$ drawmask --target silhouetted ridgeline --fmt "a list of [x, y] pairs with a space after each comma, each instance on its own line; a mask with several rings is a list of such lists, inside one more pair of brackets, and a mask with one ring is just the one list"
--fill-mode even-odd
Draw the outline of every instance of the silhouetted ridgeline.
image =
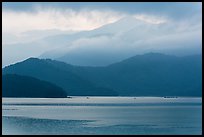
[[33, 97], [48, 98], [63, 97], [67, 97], [67, 95], [65, 91], [61, 88], [48, 82], [42, 81], [35, 78], [30, 77], [26, 76], [21, 76], [14, 74], [7, 74], [2, 76], [2, 93], [3, 97]]
[[22, 62], [11, 65], [3, 69], [3, 74], [16, 74], [30, 76], [53, 83], [63, 88], [70, 95], [113, 95], [136, 96], [201, 96], [202, 92], [202, 59], [201, 55], [188, 56], [182, 57], [171, 56], [157, 53], [149, 53], [147, 54], [134, 56], [123, 61], [110, 65], [106, 67], [83, 67], [70, 65], [65, 63], [53, 60], [48, 59], [44, 59], [30, 58]]
[[105, 95], [109, 96], [113, 95], [114, 96], [119, 94], [109, 88], [97, 87], [89, 81], [85, 79], [84, 79], [77, 75], [71, 72], [62, 66], [58, 66], [58, 64], [54, 65], [47, 60], [42, 60], [35, 58], [30, 58], [22, 62], [10, 66], [3, 69], [3, 74], [16, 74], [34, 77], [57, 85], [61, 87], [66, 91], [68, 95], [83, 95], [96, 96]]

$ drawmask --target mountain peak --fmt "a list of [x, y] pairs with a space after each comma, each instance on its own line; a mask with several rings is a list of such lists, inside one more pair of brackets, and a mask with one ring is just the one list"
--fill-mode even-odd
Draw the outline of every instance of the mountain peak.
[[39, 58], [31, 57], [25, 60], [26, 61], [39, 61], [40, 59]]
[[130, 16], [126, 16], [115, 22], [116, 23], [117, 23], [121, 25], [134, 25], [132, 26], [143, 24], [143, 25], [147, 25], [151, 23], [147, 23], [146, 21], [139, 19], [135, 18], [137, 17]]
[[[21, 62], [26, 63], [30, 63], [37, 62], [35, 63], [40, 62], [42, 61], [42, 60], [38, 58], [32, 57], [29, 58]], [[17, 64], [18, 64], [18, 63], [17, 62]]]
[[146, 53], [142, 55], [149, 56], [168, 56], [165, 54], [154, 52], [148, 52], [150, 53]]
[[126, 16], [117, 21], [120, 22], [125, 22], [126, 23], [131, 22], [135, 22], [139, 21], [139, 20], [132, 16]]
[[147, 25], [147, 23], [141, 20], [134, 18], [136, 17], [130, 16], [126, 16], [120, 19], [115, 22], [108, 24], [94, 30], [95, 32], [102, 33], [118, 33], [120, 31], [124, 31], [122, 32], [130, 30], [138, 26], [139, 25]]

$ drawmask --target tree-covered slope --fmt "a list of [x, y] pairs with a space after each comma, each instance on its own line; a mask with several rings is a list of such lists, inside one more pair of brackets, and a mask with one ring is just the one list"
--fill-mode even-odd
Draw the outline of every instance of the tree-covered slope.
[[[150, 53], [142, 55], [137, 55], [117, 63], [104, 67], [88, 67], [74, 66], [61, 62], [48, 59], [47, 60], [31, 59], [9, 66], [3, 69], [3, 73], [12, 73], [17, 74], [28, 75], [52, 82], [64, 88], [68, 91], [71, 86], [71, 94], [80, 95], [84, 95], [84, 93], [88, 93], [91, 95], [95, 93], [94, 90], [95, 90], [98, 96], [107, 90], [110, 95], [114, 95], [115, 91], [120, 95], [130, 96], [134, 95], [135, 96], [202, 96], [202, 55], [196, 55], [180, 57], [167, 55], [156, 53]], [[100, 90], [96, 87], [101, 87]]]
[[4, 68], [3, 70], [3, 74], [16, 74], [25, 76], [29, 76], [53, 83], [62, 88], [66, 91], [68, 95], [118, 95], [118, 93], [117, 93], [111, 89], [96, 86], [89, 81], [85, 79], [82, 78], [76, 74], [73, 73], [64, 67], [57, 64], [53, 64], [54, 60], [51, 64], [50, 60], [42, 60], [35, 58], [30, 58], [26, 60]]
[[47, 98], [66, 97], [67, 97], [67, 95], [65, 91], [61, 88], [48, 82], [43, 81], [32, 77], [25, 76], [21, 76], [14, 74], [7, 74], [2, 76], [2, 96], [5, 97], [27, 97], [34, 98], [32, 97]]

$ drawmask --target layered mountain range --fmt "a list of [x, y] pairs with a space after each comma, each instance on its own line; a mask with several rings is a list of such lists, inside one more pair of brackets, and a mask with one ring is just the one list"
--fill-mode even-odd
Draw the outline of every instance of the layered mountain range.
[[[202, 55], [196, 55], [180, 57], [167, 55], [159, 53], [148, 53], [146, 54], [133, 56], [122, 61], [105, 66], [99, 66], [95, 67], [91, 66], [78, 66], [72, 65], [62, 62], [50, 59], [46, 59], [30, 58], [23, 61], [3, 68], [2, 70], [3, 76], [7, 74], [14, 74], [22, 76], [26, 76], [31, 77], [51, 83], [61, 88], [66, 91], [67, 95], [76, 95], [81, 96], [85, 95], [102, 96], [171, 96], [202, 96]], [[12, 86], [12, 83], [6, 83], [9, 84]]]
[[143, 21], [135, 18], [131, 16], [127, 16], [117, 21], [92, 30], [75, 32], [63, 32], [55, 30], [47, 30], [36, 32], [29, 32], [21, 34], [26, 36], [14, 43], [12, 39], [6, 39], [9, 43], [3, 42], [3, 66], [21, 61], [26, 59], [30, 57], [35, 57], [43, 59], [49, 58], [55, 60], [65, 62], [69, 64], [83, 66], [105, 66], [121, 61], [126, 58], [129, 58], [135, 55], [148, 53], [151, 52], [156, 52], [173, 55], [179, 56], [183, 56], [197, 54], [201, 54], [202, 48], [202, 30], [198, 29], [197, 30], [198, 26], [190, 27], [183, 25], [178, 22], [167, 22], [158, 24], [154, 24]]

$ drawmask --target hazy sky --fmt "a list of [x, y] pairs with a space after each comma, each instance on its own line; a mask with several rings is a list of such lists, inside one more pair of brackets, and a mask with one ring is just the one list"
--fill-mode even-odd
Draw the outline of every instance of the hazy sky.
[[[9, 3], [3, 2], [2, 19], [3, 50], [3, 66], [26, 58], [26, 56], [20, 57], [21, 52], [15, 53], [20, 48], [25, 48], [21, 45], [20, 47], [13, 44], [20, 43], [24, 43], [39, 39], [49, 35], [52, 35], [64, 33], [71, 33], [74, 31], [92, 30], [102, 26], [106, 24], [112, 23], [124, 17], [128, 16], [132, 16], [139, 20], [143, 21], [150, 24], [161, 24], [165, 23], [174, 24], [181, 24], [177, 26], [182, 26], [175, 29], [185, 29], [183, 28], [202, 30], [202, 3], [189, 2], [185, 3], [171, 2], [173, 3], [165, 2], [162, 3], [158, 2], [153, 3], [149, 2], [144, 3], [140, 2], [65, 2], [67, 3], [59, 2], [49, 2], [51, 3], [43, 2], [28, 2], [30, 3], [22, 2], [7, 2]], [[45, 52], [47, 47], [43, 49], [42, 47], [41, 51], [36, 50], [36, 51], [31, 48], [25, 47], [26, 52], [30, 52], [30, 56], [35, 56]]]
[[49, 29], [72, 30], [87, 30], [96, 28], [100, 26], [117, 20], [125, 15], [136, 15], [139, 19], [153, 20], [156, 22], [163, 22], [166, 20], [187, 20], [191, 21], [193, 17], [195, 22], [201, 22], [201, 3], [193, 3], [195, 2], [186, 3], [152, 2], [145, 3], [137, 2], [109, 2], [111, 3], [103, 2], [67, 2], [65, 3], [61, 2], [57, 3], [53, 2], [47, 3], [49, 2], [30, 2], [28, 3], [24, 2], [20, 2], [14, 3], [10, 2], [8, 3], [3, 3], [3, 32], [8, 32], [17, 33], [36, 29], [40, 30]]

